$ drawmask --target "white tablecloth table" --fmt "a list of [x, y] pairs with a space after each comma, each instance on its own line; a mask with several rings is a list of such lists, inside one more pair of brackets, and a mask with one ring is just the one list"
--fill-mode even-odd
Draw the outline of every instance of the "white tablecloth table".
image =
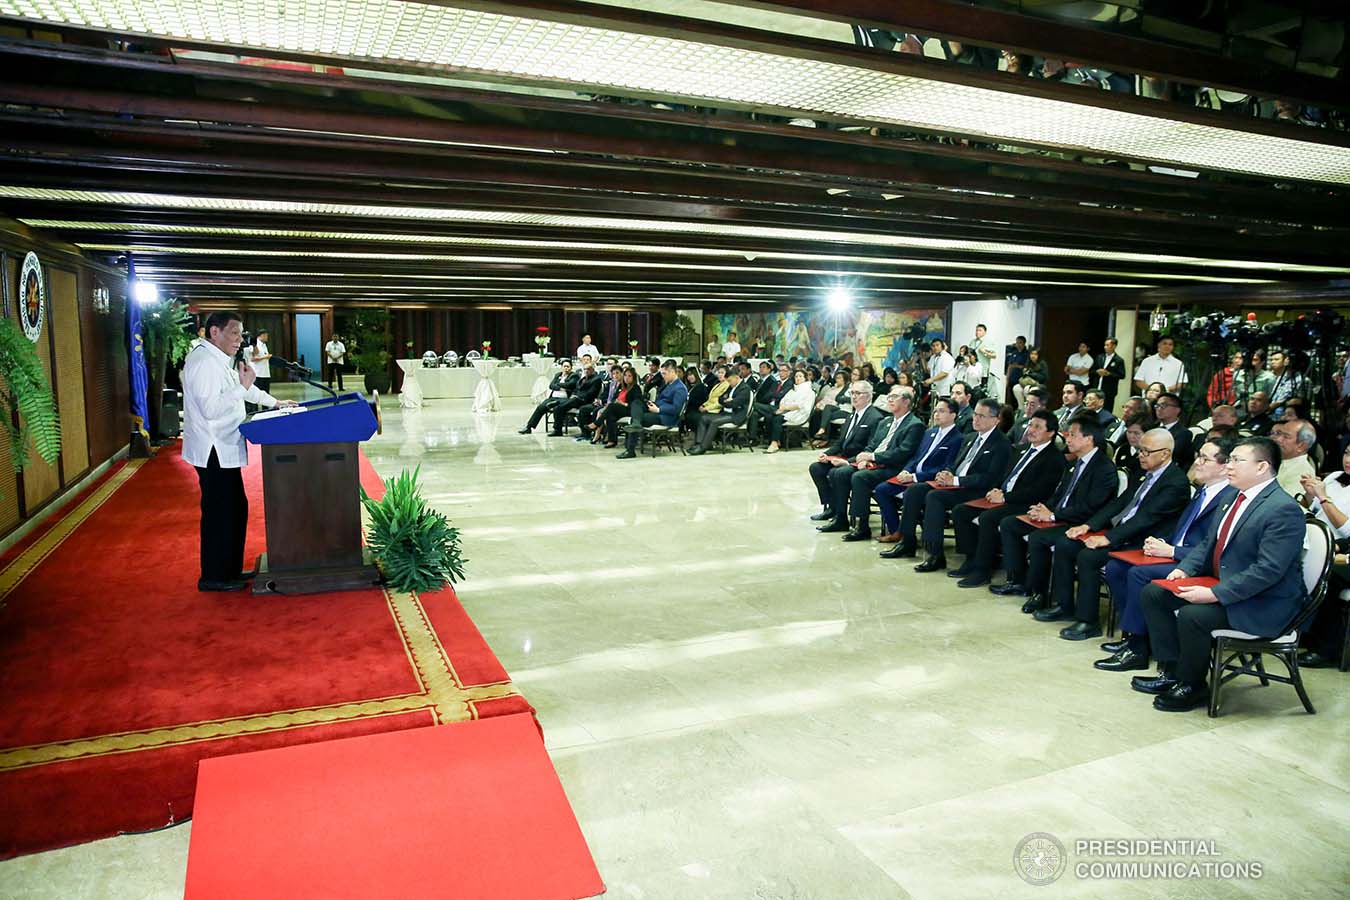
[[421, 360], [413, 359], [398, 359], [397, 363], [404, 374], [404, 378], [400, 395], [400, 406], [404, 408], [421, 408], [423, 400], [423, 394], [416, 374], [421, 367]]
[[493, 374], [498, 365], [498, 361], [490, 359], [472, 360], [472, 365], [480, 377], [480, 381], [474, 389], [471, 409], [474, 413], [495, 412], [500, 409], [500, 398], [497, 386], [493, 380]]
[[555, 363], [555, 358], [550, 356], [540, 356], [528, 353], [524, 358], [528, 368], [535, 374], [529, 395], [532, 402], [537, 404], [543, 401], [548, 395], [550, 382], [555, 373], [561, 370], [561, 366]]

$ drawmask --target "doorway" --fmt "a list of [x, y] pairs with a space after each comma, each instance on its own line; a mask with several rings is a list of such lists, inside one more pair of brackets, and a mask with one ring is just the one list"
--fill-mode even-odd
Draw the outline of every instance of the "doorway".
[[322, 361], [322, 315], [318, 313], [296, 313], [295, 318], [296, 351], [296, 362], [313, 370], [315, 380], [323, 380]]

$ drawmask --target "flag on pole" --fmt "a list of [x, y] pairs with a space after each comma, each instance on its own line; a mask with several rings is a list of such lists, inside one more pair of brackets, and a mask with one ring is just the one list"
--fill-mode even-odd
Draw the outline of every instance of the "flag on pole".
[[148, 420], [147, 394], [148, 390], [148, 372], [145, 353], [145, 338], [142, 325], [140, 305], [135, 295], [135, 271], [134, 260], [128, 254], [128, 294], [130, 385], [131, 389], [130, 408], [134, 428], [147, 440], [151, 439], [146, 427]]

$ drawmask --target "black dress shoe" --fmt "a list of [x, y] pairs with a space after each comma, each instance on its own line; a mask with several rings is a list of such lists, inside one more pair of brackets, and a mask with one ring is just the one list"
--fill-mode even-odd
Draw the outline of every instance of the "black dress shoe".
[[1027, 596], [1027, 599], [1021, 607], [1021, 611], [1025, 614], [1031, 614], [1049, 608], [1049, 604], [1048, 599], [1042, 594], [1032, 593]]
[[636, 457], [636, 453], [631, 450], [626, 450], [621, 453], [616, 455], [616, 459], [631, 459]]
[[894, 545], [888, 549], [879, 553], [880, 558], [890, 559], [911, 558], [917, 556], [917, 551], [915, 547], [904, 544], [903, 541]]
[[1116, 654], [1123, 650], [1128, 648], [1129, 644], [1128, 639], [1123, 639], [1102, 643], [1100, 649], [1110, 654]]
[[828, 521], [832, 520], [836, 517], [833, 512], [829, 507], [825, 507], [820, 513], [810, 516], [811, 521]]
[[1001, 596], [1025, 596], [1027, 593], [1026, 588], [1021, 584], [1013, 582], [1009, 582], [1002, 585], [992, 586], [989, 589], [991, 593]]
[[913, 568], [916, 573], [928, 573], [938, 571], [945, 570], [947, 566], [945, 556], [941, 555], [934, 556], [930, 555], [921, 563]]
[[202, 579], [198, 583], [198, 590], [204, 592], [232, 592], [245, 590], [248, 586], [248, 582], [241, 580], [221, 581]]
[[1134, 676], [1131, 680], [1131, 688], [1142, 693], [1159, 695], [1169, 690], [1178, 683], [1170, 673], [1161, 672], [1157, 675], [1152, 677], [1144, 676]]
[[990, 580], [989, 575], [978, 571], [975, 571], [959, 580], [956, 585], [961, 588], [976, 588], [988, 584]]
[[696, 445], [688, 450], [688, 455], [704, 455], [707, 451], [700, 445]]
[[1099, 637], [1102, 633], [1100, 628], [1095, 625], [1079, 621], [1061, 630], [1059, 634], [1060, 638], [1072, 641], [1079, 641]]
[[550, 431], [547, 436], [556, 437], [562, 437], [564, 432], [559, 431]]
[[1067, 621], [1073, 619], [1073, 613], [1064, 610], [1056, 606], [1040, 609], [1033, 613], [1033, 617], [1036, 621], [1045, 622]]
[[1319, 668], [1330, 668], [1335, 667], [1339, 664], [1337, 660], [1324, 656], [1314, 651], [1305, 650], [1298, 653], [1297, 660], [1299, 667], [1316, 669]]
[[530, 434], [532, 431], [531, 427], [523, 427], [518, 430], [518, 434]]
[[1155, 709], [1163, 711], [1187, 711], [1208, 705], [1209, 697], [1209, 692], [1206, 684], [1175, 683], [1167, 692], [1156, 696], [1153, 703]]
[[973, 573], [975, 569], [968, 563], [964, 563], [955, 569], [948, 569], [946, 573], [949, 578], [962, 578]]
[[1147, 654], [1139, 654], [1127, 647], [1107, 658], [1093, 662], [1094, 668], [1105, 671], [1120, 672], [1124, 671], [1143, 670], [1147, 669], [1149, 664], [1149, 658]]
[[846, 533], [842, 540], [846, 542], [871, 541], [872, 535], [869, 528], [856, 528], [856, 527]]
[[847, 523], [844, 519], [837, 518], [817, 528], [817, 531], [824, 533], [846, 532], [850, 529]]

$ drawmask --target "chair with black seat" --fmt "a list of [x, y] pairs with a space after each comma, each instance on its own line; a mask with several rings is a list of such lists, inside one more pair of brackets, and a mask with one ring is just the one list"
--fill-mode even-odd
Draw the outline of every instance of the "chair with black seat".
[[798, 446], [805, 446], [809, 438], [809, 429], [807, 425], [784, 425], [782, 448], [786, 450], [792, 448], [794, 437]]
[[[1315, 617], [1319, 604], [1326, 599], [1330, 569], [1334, 558], [1334, 541], [1330, 529], [1322, 522], [1310, 516], [1306, 524], [1302, 579], [1309, 598], [1300, 613], [1279, 637], [1267, 638], [1232, 629], [1220, 629], [1212, 632], [1209, 717], [1218, 717], [1221, 689], [1224, 684], [1240, 675], [1249, 675], [1259, 679], [1261, 686], [1268, 686], [1271, 680], [1294, 686], [1300, 700], [1309, 714], [1316, 714], [1304, 687], [1297, 659], [1300, 631]], [[1287, 677], [1266, 672], [1263, 659], [1265, 655], [1279, 656], [1289, 673]]]
[[643, 426], [638, 449], [639, 456], [647, 445], [651, 446], [653, 459], [659, 448], [664, 446], [670, 449], [672, 453], [678, 448], [682, 454], [687, 454], [683, 444], [681, 425], [687, 401], [682, 405], [676, 417], [676, 424], [668, 426], [659, 423]]

